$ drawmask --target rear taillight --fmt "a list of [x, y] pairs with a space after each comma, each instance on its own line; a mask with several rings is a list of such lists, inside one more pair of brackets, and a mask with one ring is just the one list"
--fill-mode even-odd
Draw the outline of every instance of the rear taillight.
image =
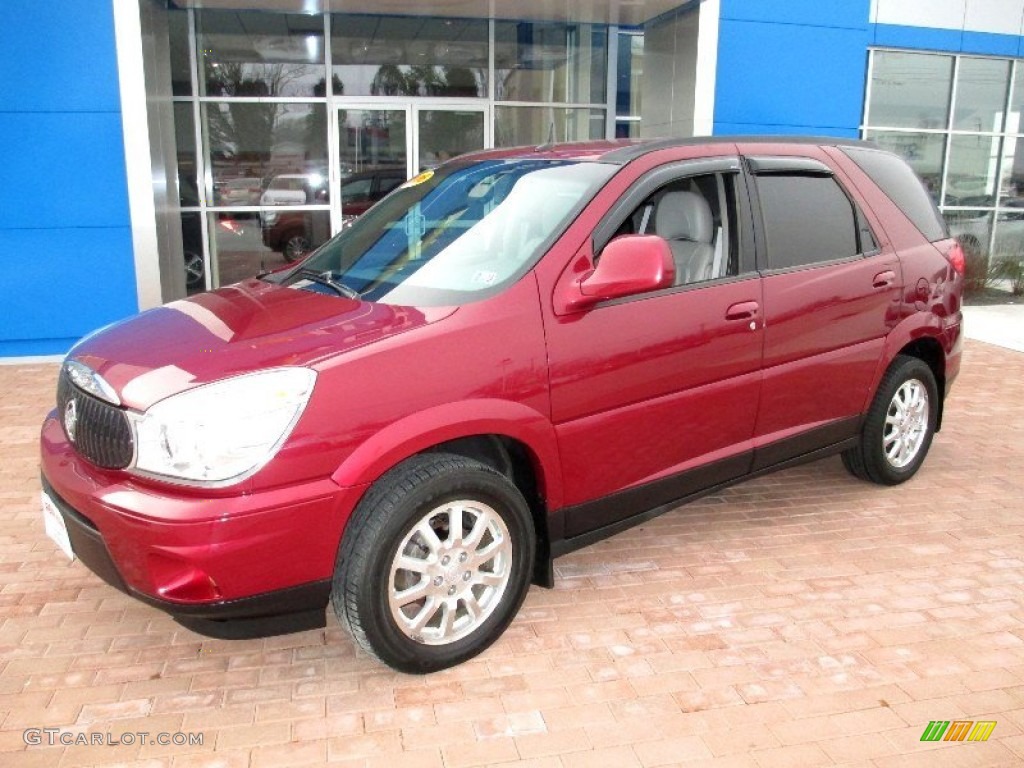
[[965, 255], [962, 247], [959, 242], [955, 242], [946, 255], [946, 257], [955, 271], [962, 276], [966, 270], [966, 264]]

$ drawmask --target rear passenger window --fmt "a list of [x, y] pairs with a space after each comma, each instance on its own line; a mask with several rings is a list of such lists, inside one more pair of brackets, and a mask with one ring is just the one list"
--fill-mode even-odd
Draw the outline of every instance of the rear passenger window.
[[899, 208], [928, 240], [933, 242], [948, 237], [946, 225], [924, 185], [911, 168], [898, 156], [880, 150], [858, 147], [841, 147], [842, 151], [850, 157]]
[[773, 174], [763, 174], [756, 178], [767, 244], [769, 269], [785, 269], [853, 257], [860, 252], [858, 241], [858, 226], [853, 205], [834, 179], [829, 176]]

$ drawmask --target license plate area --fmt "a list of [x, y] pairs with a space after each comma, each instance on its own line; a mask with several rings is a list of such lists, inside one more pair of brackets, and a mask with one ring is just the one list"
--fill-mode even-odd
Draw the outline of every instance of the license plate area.
[[65, 521], [52, 498], [44, 490], [41, 494], [41, 503], [45, 532], [71, 561], [75, 559], [71, 545]]

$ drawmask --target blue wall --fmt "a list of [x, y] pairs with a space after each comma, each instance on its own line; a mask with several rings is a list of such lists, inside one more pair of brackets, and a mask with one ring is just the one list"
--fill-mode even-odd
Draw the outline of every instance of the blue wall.
[[811, 134], [856, 137], [861, 119], [868, 46], [872, 43], [869, 0], [722, 0], [721, 8], [715, 102], [714, 134]]
[[3, 0], [4, 22], [0, 29], [0, 265], [0, 357], [60, 354], [89, 330], [138, 311], [125, 171], [112, 4], [109, 0]]
[[881, 47], [906, 48], [1011, 57], [1024, 56], [1024, 36], [1001, 34], [964, 30], [936, 29], [885, 24], [874, 24], [872, 31], [872, 44]]

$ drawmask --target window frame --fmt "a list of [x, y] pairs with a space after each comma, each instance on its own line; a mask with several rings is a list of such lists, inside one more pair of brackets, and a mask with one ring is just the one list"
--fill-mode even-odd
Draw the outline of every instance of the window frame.
[[737, 155], [674, 161], [650, 170], [634, 182], [604, 214], [591, 235], [592, 256], [596, 265], [603, 250], [614, 237], [615, 233], [646, 199], [665, 187], [695, 176], [717, 176], [720, 182], [715, 186], [720, 194], [723, 190], [722, 176], [731, 175], [735, 177], [735, 217], [729, 228], [724, 228], [726, 233], [731, 229], [735, 230], [738, 248], [738, 274], [672, 286], [662, 289], [603, 303], [599, 306], [611, 305], [669, 294], [701, 289], [758, 277], [755, 254], [755, 236], [751, 210], [750, 190], [740, 159]]
[[736, 211], [735, 220], [731, 225], [736, 231], [738, 242], [738, 274], [666, 288], [643, 296], [664, 294], [747, 279], [757, 273], [754, 251], [755, 235], [751, 212], [750, 191], [739, 156], [726, 156], [675, 161], [656, 167], [635, 180], [601, 218], [591, 236], [592, 255], [596, 263], [604, 249], [624, 222], [646, 199], [664, 187], [694, 176], [733, 174], [736, 178], [735, 195]]

